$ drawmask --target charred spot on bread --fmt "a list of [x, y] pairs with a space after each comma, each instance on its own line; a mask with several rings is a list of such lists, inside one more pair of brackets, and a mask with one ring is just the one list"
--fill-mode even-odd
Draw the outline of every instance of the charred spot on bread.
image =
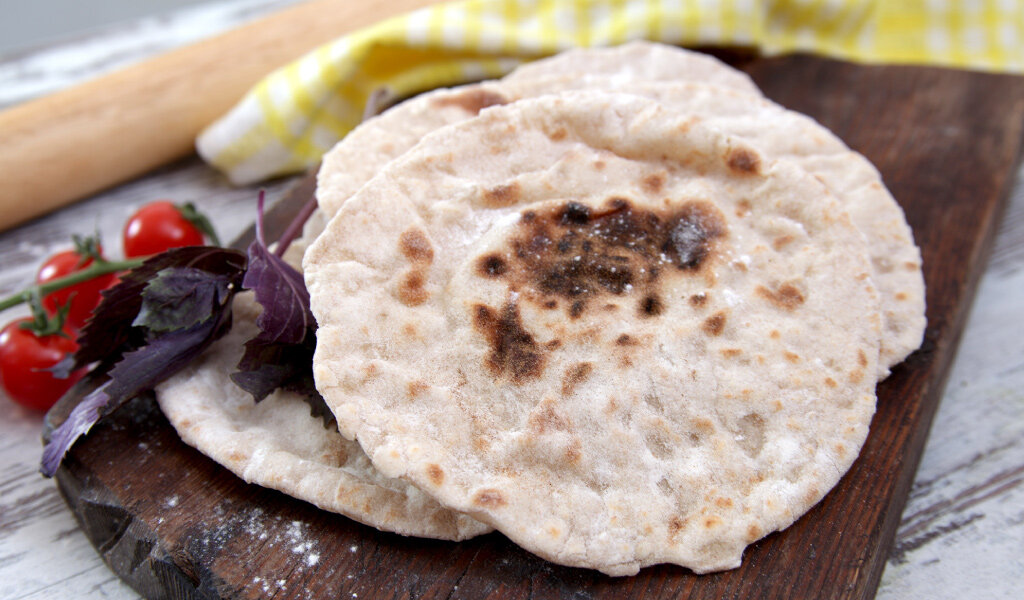
[[487, 508], [498, 508], [505, 505], [506, 501], [500, 491], [492, 488], [477, 491], [472, 500], [475, 505]]
[[407, 272], [402, 278], [398, 285], [398, 298], [405, 306], [417, 306], [426, 302], [429, 298], [430, 294], [425, 288], [425, 277], [423, 272], [419, 270], [414, 269]]
[[567, 138], [568, 132], [564, 127], [560, 127], [553, 132], [549, 135], [550, 139], [554, 141], [561, 141]]
[[589, 207], [583, 204], [575, 202], [568, 202], [562, 207], [559, 220], [562, 225], [584, 225], [591, 219], [591, 211]]
[[496, 208], [511, 206], [517, 203], [520, 197], [520, 188], [517, 182], [498, 186], [488, 189], [483, 192], [483, 200], [485, 205], [489, 207]]
[[562, 380], [562, 396], [570, 396], [575, 390], [578, 385], [588, 378], [593, 370], [593, 364], [589, 362], [581, 362], [574, 365], [566, 370]]
[[499, 277], [507, 272], [509, 268], [507, 262], [499, 255], [495, 254], [491, 254], [480, 258], [478, 261], [478, 273], [482, 276], [492, 278]]
[[640, 312], [642, 316], [651, 317], [660, 315], [664, 310], [664, 305], [659, 297], [655, 294], [649, 294], [642, 299], [640, 306]]
[[427, 474], [430, 480], [435, 486], [439, 486], [443, 483], [445, 476], [443, 469], [439, 465], [431, 463], [427, 467]]
[[412, 263], [429, 264], [433, 261], [434, 255], [434, 250], [429, 240], [424, 232], [417, 228], [410, 228], [403, 232], [399, 239], [399, 249], [403, 256]]
[[719, 311], [704, 320], [702, 328], [705, 333], [712, 336], [718, 336], [723, 332], [726, 321], [726, 315], [724, 311]]
[[729, 150], [725, 157], [726, 163], [730, 170], [737, 174], [746, 175], [759, 174], [761, 167], [760, 158], [757, 153], [745, 147], [739, 147]]
[[792, 311], [804, 303], [805, 299], [802, 293], [797, 287], [790, 283], [783, 283], [774, 289], [770, 289], [764, 286], [758, 286], [756, 289], [757, 294], [767, 300], [778, 308], [789, 311]]
[[550, 309], [555, 298], [569, 301], [562, 303], [571, 318], [579, 318], [586, 310], [590, 301], [601, 296], [637, 293], [639, 314], [644, 317], [660, 316], [666, 307], [657, 289], [667, 273], [694, 274], [701, 271], [712, 254], [715, 242], [726, 235], [725, 220], [717, 208], [704, 201], [681, 201], [666, 207], [652, 208], [641, 206], [622, 196], [613, 196], [597, 207], [570, 200], [547, 208], [523, 212], [502, 253], [503, 262], [499, 263], [494, 252], [477, 260], [477, 273], [484, 277], [503, 276], [512, 289], [527, 290], [526, 298]]
[[666, 182], [666, 173], [656, 173], [645, 177], [641, 182], [642, 187], [650, 194], [657, 194], [662, 190]]
[[482, 304], [474, 305], [473, 325], [488, 341], [491, 350], [484, 362], [492, 374], [509, 378], [514, 383], [519, 384], [528, 379], [539, 377], [544, 371], [545, 357], [533, 336], [524, 328], [518, 308], [513, 302], [507, 302], [500, 311]]

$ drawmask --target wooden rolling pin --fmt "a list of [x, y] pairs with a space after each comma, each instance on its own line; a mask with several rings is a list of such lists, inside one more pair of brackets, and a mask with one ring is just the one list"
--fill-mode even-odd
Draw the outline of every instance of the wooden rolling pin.
[[0, 231], [194, 152], [194, 137], [205, 127], [226, 112], [263, 76], [314, 48], [341, 35], [392, 16], [425, 6], [438, 0], [391, 0], [379, 3], [356, 0], [315, 0], [290, 8], [224, 34], [160, 56], [66, 90], [0, 112]]

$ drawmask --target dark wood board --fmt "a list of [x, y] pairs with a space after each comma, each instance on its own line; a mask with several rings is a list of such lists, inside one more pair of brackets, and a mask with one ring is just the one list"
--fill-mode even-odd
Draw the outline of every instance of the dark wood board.
[[[180, 441], [149, 397], [141, 397], [105, 419], [77, 444], [57, 474], [58, 486], [85, 532], [112, 569], [148, 598], [657, 598], [869, 598], [874, 595], [1018, 161], [1024, 126], [1024, 78], [920, 67], [865, 66], [806, 56], [765, 59], [731, 54], [730, 59], [751, 74], [769, 98], [814, 117], [874, 162], [905, 211], [924, 256], [929, 322], [924, 345], [879, 386], [879, 404], [866, 445], [852, 469], [823, 501], [786, 531], [770, 535], [748, 549], [740, 569], [700, 577], [676, 566], [650, 566], [634, 577], [611, 578], [592, 571], [560, 567], [530, 556], [496, 533], [458, 544], [385, 534], [270, 490], [248, 485]], [[64, 402], [48, 416], [52, 424], [70, 409]]]

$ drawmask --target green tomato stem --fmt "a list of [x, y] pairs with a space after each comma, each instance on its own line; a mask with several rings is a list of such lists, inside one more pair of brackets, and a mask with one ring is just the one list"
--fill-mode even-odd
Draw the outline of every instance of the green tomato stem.
[[186, 203], [182, 205], [175, 205], [180, 214], [203, 234], [215, 246], [223, 246], [211, 222], [206, 215], [198, 211], [194, 204], [190, 203]]
[[41, 285], [34, 285], [4, 299], [0, 300], [0, 311], [5, 310], [30, 301], [34, 294], [41, 298], [53, 292], [91, 279], [99, 276], [132, 269], [142, 265], [144, 258], [128, 259], [121, 261], [96, 260], [83, 270], [72, 273], [64, 277], [47, 282]]

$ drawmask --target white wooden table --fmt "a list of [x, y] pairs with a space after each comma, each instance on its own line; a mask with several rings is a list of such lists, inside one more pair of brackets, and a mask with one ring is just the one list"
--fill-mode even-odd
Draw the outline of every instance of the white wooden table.
[[[950, 598], [1018, 599], [1024, 589], [1024, 172], [1022, 168], [980, 289], [877, 596], [887, 600]], [[107, 568], [79, 530], [53, 483], [38, 475], [41, 415], [20, 409], [0, 393], [0, 598], [135, 598], [139, 597]], [[30, 283], [39, 264], [50, 254], [68, 244], [72, 234], [101, 233], [108, 254], [120, 255], [120, 227], [140, 204], [163, 197], [192, 202], [210, 215], [223, 239], [232, 239], [252, 221], [238, 215], [255, 215], [255, 189], [231, 188], [222, 177], [195, 159], [189, 159], [13, 230], [0, 233], [0, 296], [9, 294]], [[0, 109], [219, 31], [294, 2], [290, 0], [233, 0], [182, 11], [170, 17], [137, 21], [58, 45], [39, 48], [0, 60]], [[28, 312], [17, 308], [0, 316], [3, 323]], [[285, 184], [266, 185], [272, 195]]]

